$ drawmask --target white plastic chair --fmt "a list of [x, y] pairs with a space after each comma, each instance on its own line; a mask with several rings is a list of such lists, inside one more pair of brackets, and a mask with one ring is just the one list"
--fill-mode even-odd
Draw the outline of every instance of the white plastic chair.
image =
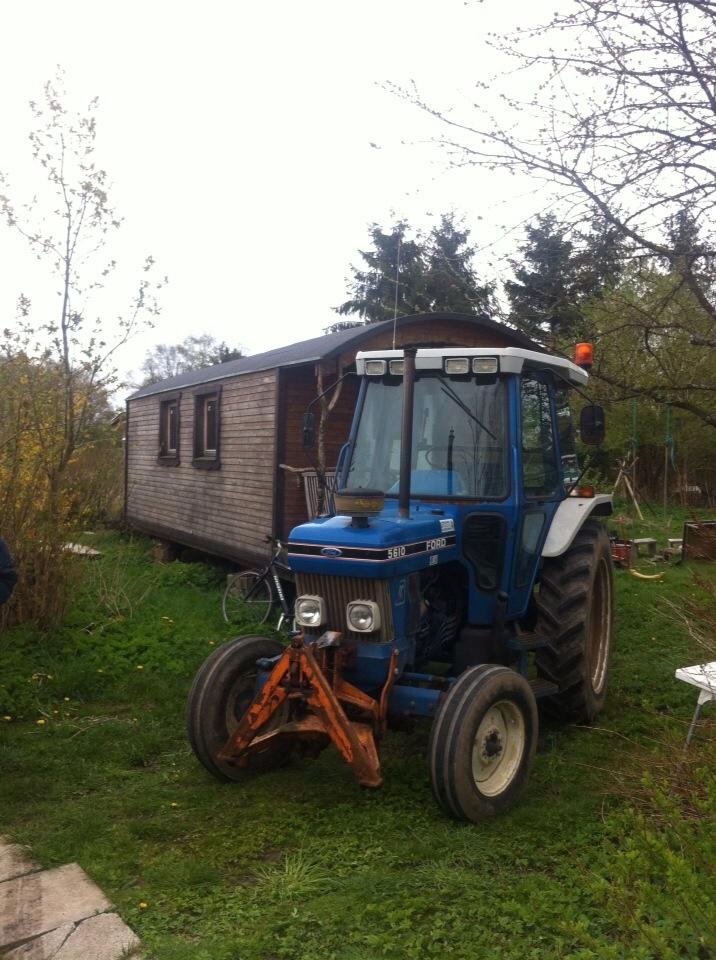
[[676, 669], [675, 674], [676, 678], [694, 686], [699, 690], [696, 708], [686, 738], [686, 748], [690, 745], [696, 725], [700, 717], [703, 706], [710, 701], [716, 700], [716, 662], [702, 664]]

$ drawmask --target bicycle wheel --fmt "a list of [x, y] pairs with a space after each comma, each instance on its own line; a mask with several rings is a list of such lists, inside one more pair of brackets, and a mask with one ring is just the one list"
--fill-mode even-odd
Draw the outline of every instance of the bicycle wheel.
[[224, 619], [227, 623], [264, 624], [270, 616], [273, 603], [273, 596], [270, 583], [256, 571], [244, 571], [233, 576], [228, 583], [222, 601], [222, 610]]

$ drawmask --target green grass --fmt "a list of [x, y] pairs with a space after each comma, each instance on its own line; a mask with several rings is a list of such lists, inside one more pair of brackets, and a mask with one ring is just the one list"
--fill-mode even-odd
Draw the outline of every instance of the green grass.
[[709, 731], [699, 732], [688, 764], [675, 779], [670, 772], [696, 699], [693, 691], [672, 678], [675, 667], [701, 659], [663, 601], [681, 602], [697, 591], [688, 566], [670, 566], [663, 584], [640, 581], [618, 571], [618, 630], [608, 706], [595, 729], [544, 725], [532, 778], [522, 801], [509, 815], [473, 827], [446, 820], [431, 798], [424, 761], [428, 724], [410, 734], [390, 733], [382, 751], [385, 785], [380, 791], [362, 791], [334, 751], [326, 749], [317, 760], [298, 760], [282, 771], [239, 785], [222, 785], [206, 776], [188, 749], [183, 726], [183, 704], [193, 673], [207, 654], [231, 633], [220, 617], [221, 575], [203, 564], [154, 565], [146, 542], [101, 533], [91, 540], [105, 552], [102, 561], [82, 561], [83, 578], [66, 624], [44, 638], [22, 629], [9, 632], [0, 649], [0, 711], [14, 718], [0, 723], [0, 832], [29, 845], [45, 867], [77, 860], [105, 890], [157, 960], [366, 960], [370, 958], [540, 958], [706, 958], [716, 955], [716, 877], [716, 794]]

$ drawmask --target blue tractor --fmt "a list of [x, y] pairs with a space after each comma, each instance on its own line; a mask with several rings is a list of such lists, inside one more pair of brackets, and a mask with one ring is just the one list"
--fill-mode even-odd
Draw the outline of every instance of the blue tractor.
[[[570, 721], [592, 722], [604, 705], [612, 644], [613, 576], [608, 536], [601, 520], [612, 513], [612, 499], [580, 485], [569, 404], [571, 390], [584, 391], [592, 348], [579, 344], [576, 364], [551, 354], [516, 348], [452, 348], [388, 350], [358, 354], [355, 368], [361, 384], [350, 436], [339, 457], [334, 515], [300, 525], [291, 532], [287, 550], [296, 585], [295, 631], [288, 646], [266, 636], [244, 636], [222, 645], [201, 666], [190, 693], [187, 712], [190, 741], [199, 760], [217, 778], [233, 780], [283, 764], [295, 747], [314, 752], [333, 742], [365, 787], [382, 784], [379, 745], [388, 727], [421, 717], [433, 718], [428, 751], [429, 775], [437, 802], [453, 817], [474, 822], [508, 808], [524, 790], [536, 750], [539, 700], [545, 711]], [[603, 410], [590, 403], [581, 410], [581, 440], [598, 444], [604, 435]], [[310, 447], [313, 429], [309, 414], [303, 436]]]

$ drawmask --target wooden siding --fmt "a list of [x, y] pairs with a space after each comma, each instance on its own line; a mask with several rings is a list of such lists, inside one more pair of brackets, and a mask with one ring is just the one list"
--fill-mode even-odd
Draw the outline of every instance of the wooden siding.
[[[425, 348], [447, 346], [486, 347], [506, 347], [516, 345], [509, 328], [505, 328], [504, 333], [485, 329], [470, 321], [454, 320], [437, 320], [430, 322], [423, 321], [405, 322], [396, 330], [396, 349], [408, 345]], [[361, 352], [366, 351], [392, 348], [392, 330], [382, 329], [369, 341], [363, 342], [359, 348]], [[354, 359], [356, 351], [341, 356], [342, 365]]]
[[273, 533], [276, 439], [277, 370], [240, 376], [222, 381], [220, 408], [220, 469], [203, 471], [192, 464], [195, 387], [181, 392], [179, 466], [166, 466], [158, 462], [160, 394], [130, 401], [127, 437], [127, 520], [133, 525], [150, 533], [237, 559], [253, 560], [266, 556], [265, 535]]
[[[302, 447], [302, 427], [303, 417], [309, 404], [317, 394], [316, 376], [313, 364], [296, 368], [288, 368], [281, 371], [281, 390], [279, 450], [279, 463], [301, 469], [314, 466]], [[326, 434], [326, 466], [330, 468], [335, 466], [341, 448], [348, 438], [358, 390], [358, 378], [350, 377], [344, 382], [340, 398], [327, 423]], [[277, 481], [279, 509], [277, 515], [277, 527], [282, 538], [286, 538], [293, 527], [307, 520], [305, 496], [303, 489], [295, 474], [280, 469]], [[337, 377], [336, 366], [324, 363], [324, 389]], [[320, 416], [320, 409], [317, 403], [313, 408], [317, 423]]]

